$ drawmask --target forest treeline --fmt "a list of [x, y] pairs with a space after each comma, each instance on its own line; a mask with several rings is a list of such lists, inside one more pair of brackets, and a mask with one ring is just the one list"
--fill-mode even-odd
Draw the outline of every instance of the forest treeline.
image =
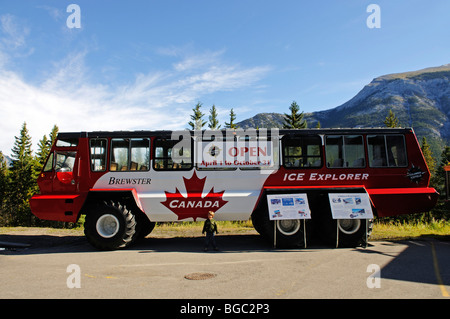
[[[40, 220], [31, 213], [29, 201], [32, 195], [39, 192], [37, 180], [59, 130], [57, 125], [54, 125], [49, 134], [42, 137], [37, 144], [37, 150], [33, 153], [32, 146], [32, 139], [24, 121], [18, 136], [16, 136], [11, 153], [12, 163], [8, 162], [0, 150], [0, 226], [27, 226], [60, 227], [72, 228], [77, 224]], [[442, 195], [437, 205], [432, 211], [420, 214], [406, 215], [387, 219], [391, 220], [429, 222], [436, 220], [450, 220], [450, 203], [444, 200], [445, 190], [445, 175], [444, 166], [450, 165], [450, 147], [445, 145], [440, 158], [433, 158], [431, 149], [424, 137], [421, 142], [421, 148], [431, 173], [431, 185]], [[217, 116], [217, 111], [214, 105], [210, 110], [209, 121], [203, 121], [202, 105], [199, 101], [193, 109], [193, 114], [188, 124], [191, 129], [201, 129], [209, 122], [208, 126], [211, 129], [221, 129]], [[290, 113], [285, 114], [284, 128], [297, 129], [307, 128], [307, 124], [297, 103], [293, 101], [289, 108]], [[394, 113], [390, 111], [384, 123], [388, 127], [398, 127], [398, 121]], [[229, 122], [225, 122], [225, 128], [237, 128], [235, 123], [236, 115], [231, 108]]]

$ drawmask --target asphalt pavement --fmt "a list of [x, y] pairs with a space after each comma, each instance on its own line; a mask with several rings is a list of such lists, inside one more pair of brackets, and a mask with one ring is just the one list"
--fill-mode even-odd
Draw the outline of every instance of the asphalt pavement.
[[[83, 236], [65, 236], [61, 237], [43, 236], [0, 235], [0, 242], [22, 244], [17, 247], [0, 247], [0, 298], [41, 299], [168, 299], [187, 300], [206, 299], [263, 300], [298, 299], [450, 299], [450, 242], [431, 239], [412, 241], [374, 241], [365, 248], [338, 248], [322, 246], [314, 246], [298, 249], [277, 249], [254, 234], [217, 236], [220, 251], [203, 251], [203, 238], [147, 238], [138, 244], [123, 250], [111, 251], [98, 251], [89, 245]], [[191, 311], [207, 311], [202, 308], [192, 308]], [[184, 311], [190, 311], [187, 305]], [[255, 312], [258, 305], [253, 305]]]

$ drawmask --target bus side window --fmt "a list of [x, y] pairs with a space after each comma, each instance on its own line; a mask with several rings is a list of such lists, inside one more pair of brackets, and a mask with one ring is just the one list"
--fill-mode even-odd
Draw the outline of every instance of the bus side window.
[[321, 138], [318, 136], [305, 136], [303, 137], [298, 137], [290, 138], [283, 140], [283, 165], [288, 168], [316, 168], [322, 166], [321, 149]]
[[404, 135], [372, 135], [367, 137], [368, 142], [369, 164], [370, 167], [403, 167], [407, 166], [406, 148], [404, 139]]
[[131, 155], [130, 170], [133, 171], [139, 170], [140, 171], [146, 171], [149, 169], [150, 155], [150, 140], [147, 138], [143, 138], [141, 139], [137, 138], [135, 139], [131, 139], [130, 144], [130, 150]]
[[129, 139], [125, 138], [115, 138], [111, 140], [111, 159], [110, 170], [115, 171], [127, 171], [129, 166]]
[[94, 138], [90, 140], [90, 148], [91, 170], [94, 171], [105, 171], [106, 169], [106, 165], [107, 143], [107, 139], [100, 139]]
[[327, 167], [332, 168], [342, 167], [343, 165], [343, 137], [341, 136], [326, 136], [325, 141], [325, 150], [327, 165]]
[[351, 135], [335, 136], [329, 135], [331, 136], [326, 136], [326, 144], [325, 148], [326, 152], [327, 167], [332, 168], [360, 168], [365, 167], [365, 157], [364, 148], [363, 137], [359, 135]]
[[406, 154], [406, 148], [404, 139], [404, 135], [394, 135], [392, 136], [386, 136], [386, 141], [388, 153], [388, 158], [389, 166], [393, 166], [404, 167], [408, 165]]
[[150, 159], [150, 138], [115, 138], [111, 140], [111, 154], [110, 171], [148, 171]]
[[[155, 170], [190, 170], [192, 167], [192, 154], [190, 150], [181, 148], [176, 150], [175, 145], [180, 141], [161, 139], [157, 139], [154, 143], [154, 157], [153, 166]], [[184, 158], [180, 163], [174, 163], [172, 156], [172, 152], [177, 152], [178, 155]]]

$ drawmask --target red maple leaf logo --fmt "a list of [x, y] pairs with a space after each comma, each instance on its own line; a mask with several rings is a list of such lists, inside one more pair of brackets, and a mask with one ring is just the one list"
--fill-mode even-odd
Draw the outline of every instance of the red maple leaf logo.
[[172, 193], [165, 191], [166, 201], [162, 202], [161, 203], [168, 208], [178, 216], [178, 220], [180, 220], [192, 217], [194, 221], [199, 217], [206, 219], [209, 211], [216, 211], [228, 202], [222, 199], [224, 191], [218, 192], [214, 192], [214, 186], [205, 197], [202, 197], [206, 177], [199, 179], [195, 171], [190, 179], [183, 177], [184, 182], [187, 194], [185, 198], [176, 187], [175, 193]]

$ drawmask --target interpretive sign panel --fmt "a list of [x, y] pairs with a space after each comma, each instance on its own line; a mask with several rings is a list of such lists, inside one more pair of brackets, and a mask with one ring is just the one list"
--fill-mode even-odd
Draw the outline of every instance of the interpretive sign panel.
[[373, 214], [370, 199], [368, 193], [329, 193], [329, 199], [332, 215], [334, 219], [369, 219], [373, 218]]
[[311, 214], [308, 202], [307, 194], [301, 193], [303, 194], [284, 194], [268, 195], [267, 197], [269, 210], [269, 214], [270, 220], [303, 219], [311, 219]]

